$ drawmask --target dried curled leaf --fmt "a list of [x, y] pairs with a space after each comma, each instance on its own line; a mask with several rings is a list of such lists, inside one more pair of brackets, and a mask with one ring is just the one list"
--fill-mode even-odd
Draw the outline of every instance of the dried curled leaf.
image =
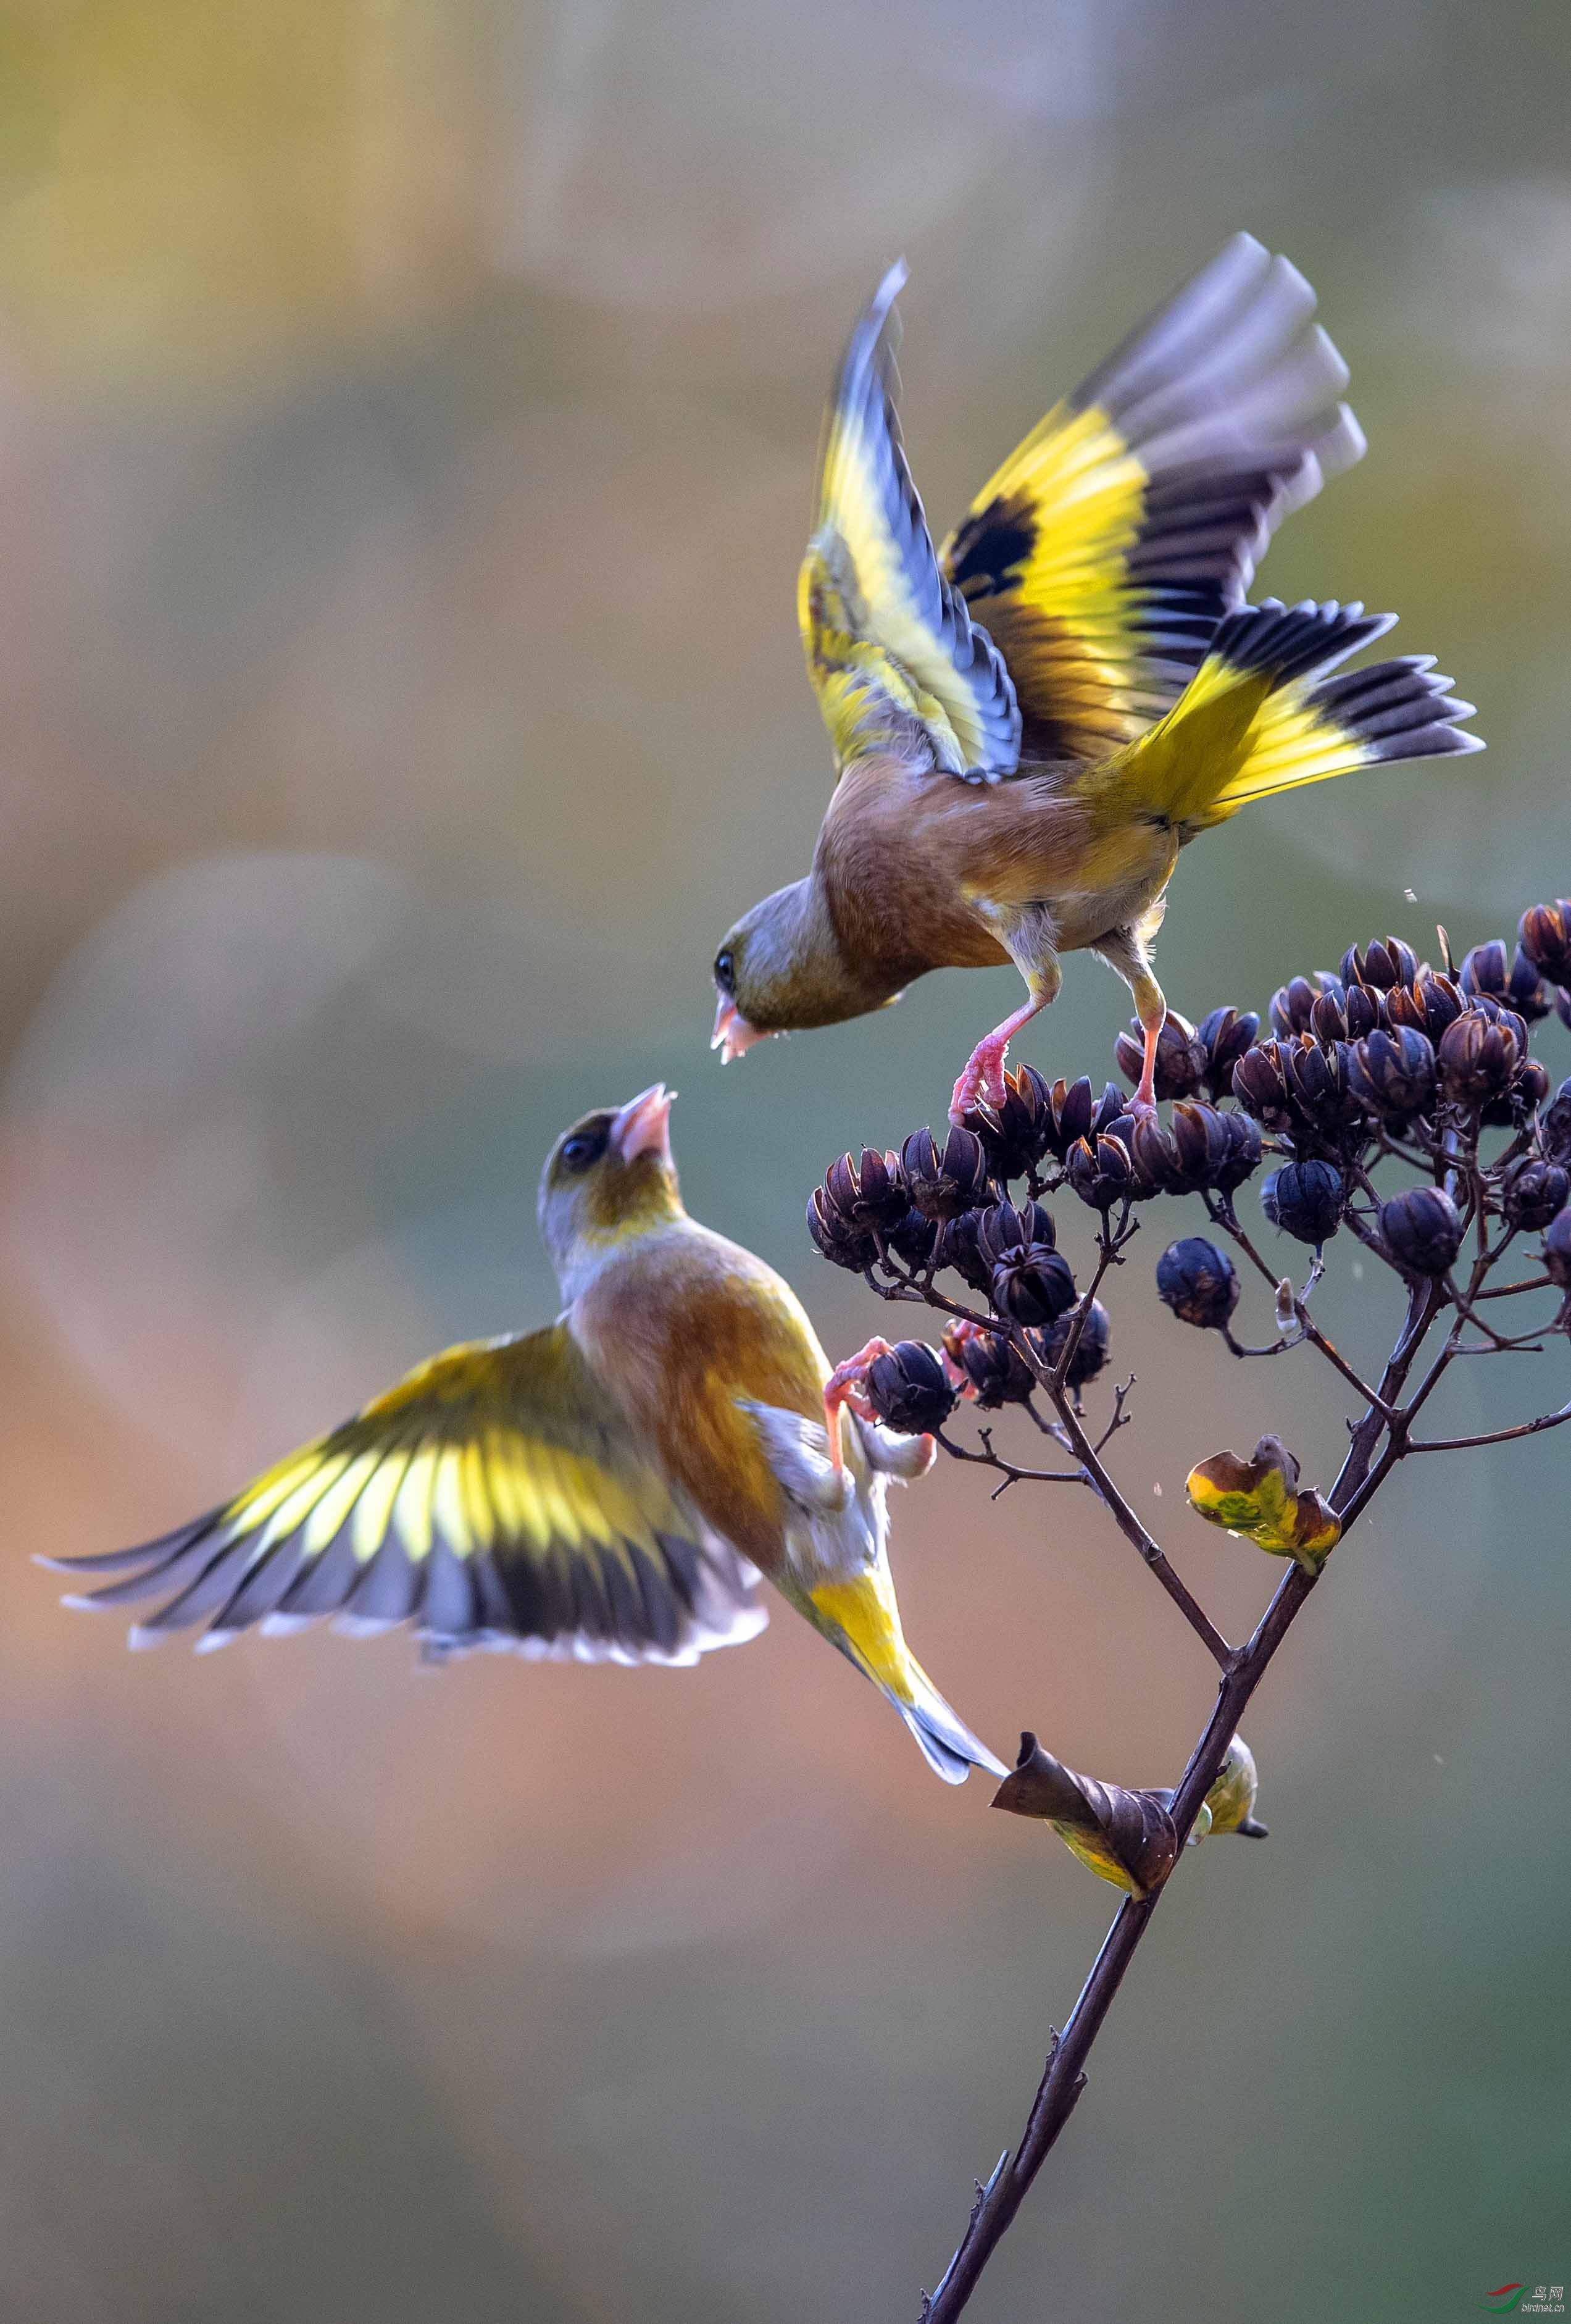
[[1247, 1462], [1228, 1450], [1195, 1466], [1185, 1483], [1190, 1503], [1202, 1517], [1236, 1535], [1245, 1536], [1272, 1554], [1293, 1557], [1309, 1573], [1318, 1574], [1340, 1536], [1340, 1521], [1321, 1496], [1312, 1489], [1299, 1489], [1299, 1462], [1276, 1436], [1262, 1436]]
[[994, 1796], [993, 1806], [1049, 1822], [1070, 1849], [1094, 1873], [1137, 1897], [1147, 1895], [1162, 1883], [1177, 1857], [1177, 1839], [1164, 1794], [1106, 1784], [1069, 1769], [1042, 1748], [1032, 1732], [1023, 1733], [1017, 1764]]

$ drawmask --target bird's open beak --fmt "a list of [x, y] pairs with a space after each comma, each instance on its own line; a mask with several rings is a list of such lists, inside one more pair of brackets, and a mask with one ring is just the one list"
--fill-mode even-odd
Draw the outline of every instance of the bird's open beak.
[[721, 994], [719, 998], [711, 1047], [721, 1051], [722, 1065], [741, 1056], [752, 1047], [769, 1036], [750, 1025], [728, 995]]
[[624, 1165], [649, 1151], [669, 1167], [672, 1162], [668, 1129], [670, 1110], [676, 1095], [657, 1082], [618, 1111], [609, 1132], [612, 1148]]

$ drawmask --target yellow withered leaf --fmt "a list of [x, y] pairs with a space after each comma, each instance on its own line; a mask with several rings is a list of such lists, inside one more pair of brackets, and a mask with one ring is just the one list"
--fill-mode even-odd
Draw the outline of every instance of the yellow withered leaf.
[[1214, 1455], [1191, 1470], [1185, 1484], [1190, 1502], [1200, 1516], [1237, 1536], [1247, 1537], [1272, 1554], [1293, 1557], [1307, 1572], [1317, 1575], [1340, 1536], [1341, 1522], [1320, 1494], [1312, 1489], [1300, 1489], [1298, 1460], [1273, 1435], [1262, 1436], [1248, 1461], [1227, 1450]]

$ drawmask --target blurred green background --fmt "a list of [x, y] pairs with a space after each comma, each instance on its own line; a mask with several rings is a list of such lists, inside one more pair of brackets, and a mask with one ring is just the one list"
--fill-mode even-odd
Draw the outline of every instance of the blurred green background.
[[[100, 1549], [164, 1528], [447, 1340], [545, 1318], [554, 1296], [531, 1219], [539, 1158], [567, 1117], [666, 1075], [691, 1206], [790, 1269], [838, 1353], [884, 1319], [808, 1248], [801, 1204], [831, 1155], [937, 1115], [965, 1047], [1009, 1001], [1011, 976], [933, 979], [888, 1017], [767, 1047], [723, 1076], [708, 1053], [710, 950], [735, 912], [804, 866], [828, 773], [792, 618], [820, 403], [853, 312], [893, 254], [909, 254], [905, 417], [919, 479], [941, 529], [1056, 392], [1239, 226], [1285, 249], [1318, 285], [1372, 448], [1276, 545], [1263, 586], [1391, 604], [1480, 706], [1487, 757], [1343, 783], [1255, 809], [1182, 862], [1160, 962], [1175, 1007], [1250, 1002], [1374, 932], [1472, 943], [1571, 882], [1564, 770], [1571, 556], [1571, 21], [1562, 9], [1408, 0], [1240, 10], [1197, 0], [618, 5], [618, 0], [45, 0], [0, 9], [0, 1007], [10, 1058], [0, 1126], [0, 1393], [10, 1561], [0, 1683], [0, 2312], [42, 2324], [758, 2323], [914, 2318], [1071, 2002], [1112, 1901], [1051, 1838], [931, 1781], [896, 1723], [799, 1624], [683, 1674], [475, 1662], [423, 1677], [404, 1639], [249, 1641], [217, 1658], [126, 1655], [119, 1622], [64, 1615], [28, 1552]], [[975, 2307], [996, 2322], [1465, 2318], [1500, 2282], [1568, 2276], [1566, 1439], [1516, 1452], [1405, 1471], [1339, 1557], [1249, 1721], [1272, 1840], [1191, 1858], [1128, 1983], [1070, 2132]], [[952, 1470], [896, 1507], [896, 1555], [912, 1639], [967, 1717], [1003, 1749], [1030, 1723], [1070, 1763], [1122, 1780], [1171, 1780], [1211, 1699], [1205, 1658], [1085, 1496], [1008, 1497]], [[1181, 1510], [1189, 1462], [1278, 1422], [1324, 1483], [1342, 1443], [1342, 1406], [1305, 1356], [1231, 1369], [1154, 1307], [1155, 1222], [1120, 1288], [1116, 1354], [1141, 1376], [1120, 1473], [1225, 1625], [1245, 1626], [1277, 1572]], [[1102, 1076], [1126, 996], [1083, 956], [1026, 1056]], [[1565, 1396], [1565, 1351], [1465, 1379], [1449, 1416], [1484, 1425]], [[1372, 1362], [1394, 1309], [1337, 1254], [1325, 1312]]]

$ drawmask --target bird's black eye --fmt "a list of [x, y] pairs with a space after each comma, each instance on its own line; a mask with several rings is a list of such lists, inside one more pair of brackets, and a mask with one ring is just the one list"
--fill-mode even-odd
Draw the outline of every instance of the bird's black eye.
[[587, 1169], [604, 1154], [608, 1144], [609, 1131], [602, 1130], [597, 1132], [582, 1132], [574, 1134], [564, 1142], [560, 1157], [563, 1167], [571, 1173], [579, 1174]]
[[727, 996], [734, 996], [735, 985], [735, 962], [732, 951], [728, 947], [718, 953], [713, 964], [713, 978], [718, 988]]

